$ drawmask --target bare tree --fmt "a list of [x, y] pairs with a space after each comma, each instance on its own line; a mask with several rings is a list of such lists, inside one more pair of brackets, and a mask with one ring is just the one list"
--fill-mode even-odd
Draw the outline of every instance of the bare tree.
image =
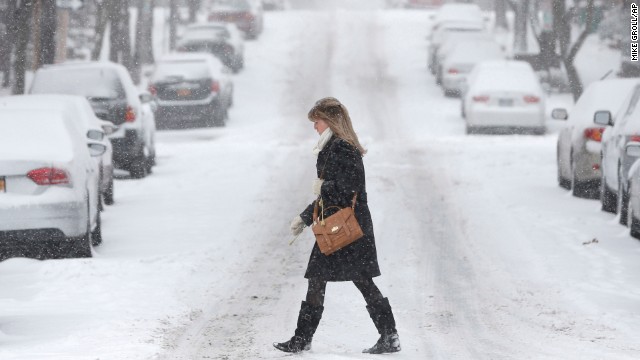
[[507, 5], [506, 0], [495, 0], [494, 4], [495, 18], [495, 24], [496, 28], [508, 29], [508, 25], [506, 15]]
[[13, 68], [15, 79], [12, 90], [12, 94], [20, 94], [24, 93], [25, 87], [25, 76], [27, 57], [27, 46], [31, 28], [30, 23], [33, 6], [33, 0], [23, 0], [17, 3], [11, 24], [12, 41], [13, 41], [15, 48], [15, 52]]
[[136, 82], [139, 82], [141, 69], [142, 65], [150, 64], [153, 63], [153, 39], [152, 35], [153, 21], [153, 16], [154, 0], [138, 0], [138, 17], [135, 30], [135, 48], [133, 60], [133, 67], [132, 76]]
[[57, 9], [55, 0], [41, 0], [41, 9], [39, 41], [40, 41], [40, 50], [37, 56], [38, 64], [41, 65], [54, 63], [56, 52], [56, 40], [57, 18]]
[[177, 0], [169, 0], [169, 46], [170, 50], [174, 50], [176, 44], [177, 38], [177, 27], [179, 20], [178, 5]]

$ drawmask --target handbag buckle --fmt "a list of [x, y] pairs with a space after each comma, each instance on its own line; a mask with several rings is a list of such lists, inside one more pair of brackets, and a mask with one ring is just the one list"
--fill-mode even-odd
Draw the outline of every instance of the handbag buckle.
[[333, 234], [334, 233], [336, 232], [340, 229], [339, 228], [338, 226], [334, 226], [331, 230]]

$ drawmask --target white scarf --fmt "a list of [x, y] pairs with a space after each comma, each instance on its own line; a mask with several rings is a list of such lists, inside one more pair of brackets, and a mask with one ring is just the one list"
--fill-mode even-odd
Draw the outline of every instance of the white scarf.
[[314, 148], [313, 153], [317, 156], [331, 138], [333, 134], [332, 130], [328, 127], [320, 136], [320, 137], [317, 144]]

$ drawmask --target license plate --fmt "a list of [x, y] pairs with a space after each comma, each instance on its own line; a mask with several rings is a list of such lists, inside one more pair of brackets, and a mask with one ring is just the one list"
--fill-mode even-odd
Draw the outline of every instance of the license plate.
[[191, 94], [191, 90], [189, 89], [178, 89], [177, 91], [177, 95], [182, 97], [186, 96], [190, 96]]
[[4, 177], [0, 177], [0, 193], [4, 193], [6, 190], [6, 182]]
[[513, 99], [499, 99], [498, 104], [500, 106], [509, 107], [513, 106]]

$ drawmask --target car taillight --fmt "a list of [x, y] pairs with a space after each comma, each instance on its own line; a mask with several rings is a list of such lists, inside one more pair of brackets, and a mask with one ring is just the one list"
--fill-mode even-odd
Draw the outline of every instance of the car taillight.
[[458, 74], [459, 72], [458, 70], [454, 68], [450, 68], [449, 70], [448, 68], [448, 73], [451, 74]]
[[632, 135], [629, 140], [629, 142], [640, 142], [640, 135]]
[[603, 128], [597, 127], [593, 127], [595, 128], [586, 128], [584, 131], [584, 137], [587, 139], [592, 140], [597, 142], [601, 142], [602, 138], [602, 135], [605, 129]]
[[27, 176], [38, 185], [52, 185], [69, 184], [70, 182], [68, 174], [65, 170], [57, 168], [40, 168], [31, 171], [27, 173]]
[[134, 122], [136, 119], [136, 114], [134, 110], [131, 106], [127, 106], [124, 118], [125, 118], [125, 122]]
[[216, 93], [218, 93], [220, 90], [220, 86], [218, 81], [214, 80], [212, 80], [211, 85], [211, 92]]
[[246, 12], [242, 14], [242, 17], [247, 20], [253, 20], [254, 16], [249, 12]]
[[158, 95], [157, 94], [157, 90], [155, 86], [153, 85], [149, 85], [148, 88], [149, 93], [154, 96]]
[[534, 103], [538, 103], [540, 102], [540, 98], [536, 96], [530, 95], [526, 95], [528, 96], [524, 96], [523, 99], [525, 102], [526, 103], [530, 104]]
[[489, 101], [489, 96], [483, 95], [476, 95], [478, 96], [473, 96], [472, 98], [474, 102], [485, 102], [485, 103]]

